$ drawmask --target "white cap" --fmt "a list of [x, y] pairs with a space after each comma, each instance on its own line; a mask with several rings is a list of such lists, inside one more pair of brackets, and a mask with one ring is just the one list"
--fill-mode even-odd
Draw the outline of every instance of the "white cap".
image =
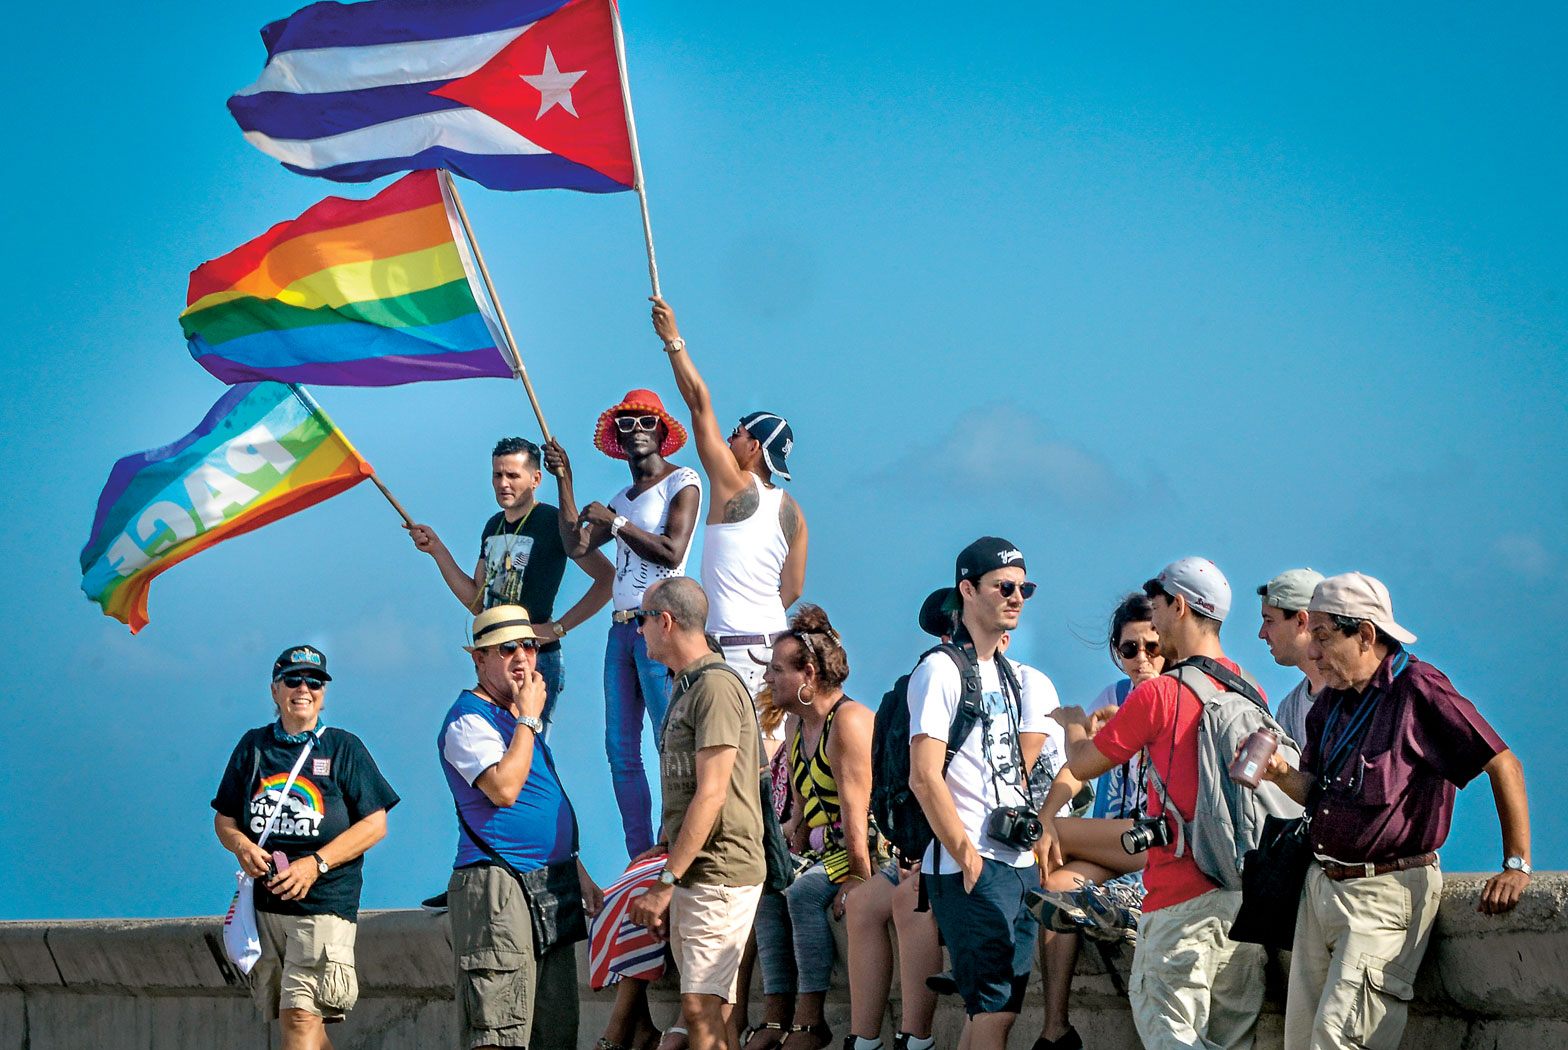
[[1172, 596], [1177, 595], [1184, 597], [1197, 613], [1222, 622], [1229, 613], [1231, 604], [1231, 589], [1227, 580], [1211, 560], [1195, 557], [1187, 557], [1171, 563], [1156, 577], [1145, 585], [1146, 590], [1152, 585]]
[[1415, 635], [1396, 623], [1393, 617], [1390, 592], [1382, 582], [1363, 573], [1353, 572], [1327, 578], [1315, 588], [1307, 610], [1347, 617], [1370, 622], [1401, 644], [1412, 644], [1417, 640]]

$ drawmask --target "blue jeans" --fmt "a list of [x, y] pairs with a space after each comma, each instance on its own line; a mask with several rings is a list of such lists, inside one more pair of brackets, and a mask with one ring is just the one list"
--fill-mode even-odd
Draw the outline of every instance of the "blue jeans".
[[784, 893], [790, 916], [798, 993], [819, 993], [829, 991], [836, 948], [830, 923], [834, 920], [826, 909], [841, 888], [830, 880], [824, 866], [818, 862], [799, 875]]
[[560, 693], [564, 688], [564, 671], [561, 648], [557, 648], [552, 651], [542, 651], [538, 653], [536, 669], [543, 679], [546, 691], [546, 698], [541, 720], [544, 724], [544, 733], [540, 736], [547, 741], [553, 720], [553, 715]]
[[645, 713], [656, 735], [660, 731], [667, 707], [670, 688], [670, 671], [648, 657], [645, 642], [634, 623], [612, 623], [608, 636], [604, 670], [605, 718], [605, 745], [611, 771], [613, 788], [620, 813], [628, 856], [634, 857], [654, 844], [651, 822], [651, 796], [642, 759], [642, 725]]
[[784, 893], [764, 892], [759, 901], [754, 921], [758, 965], [762, 974], [764, 995], [795, 995], [797, 988], [796, 967], [788, 902]]

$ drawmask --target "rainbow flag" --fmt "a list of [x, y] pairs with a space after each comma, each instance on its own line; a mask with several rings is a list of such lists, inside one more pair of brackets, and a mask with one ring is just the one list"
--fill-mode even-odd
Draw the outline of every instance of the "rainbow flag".
[[247, 532], [340, 493], [370, 476], [374, 471], [305, 391], [279, 383], [239, 384], [224, 394], [195, 429], [171, 445], [128, 456], [117, 462], [99, 499], [91, 534], [81, 553], [82, 591], [107, 614], [126, 623], [134, 634], [147, 624], [147, 595], [152, 579], [175, 564], [230, 537]]
[[435, 171], [416, 171], [364, 202], [331, 196], [226, 255], [200, 265], [190, 276], [186, 308], [179, 318], [193, 358], [216, 377], [227, 383], [269, 380], [330, 385], [377, 386], [481, 376], [510, 377], [513, 370], [502, 354], [501, 326], [474, 290], [477, 271], [445, 182]]

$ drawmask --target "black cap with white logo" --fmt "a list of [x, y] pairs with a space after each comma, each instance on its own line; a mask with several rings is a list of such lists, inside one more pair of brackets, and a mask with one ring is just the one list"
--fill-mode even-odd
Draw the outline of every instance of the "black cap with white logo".
[[308, 645], [302, 645], [289, 648], [279, 655], [274, 665], [273, 674], [274, 678], [287, 674], [307, 673], [326, 681], [332, 681], [331, 676], [327, 673], [325, 656], [320, 650]]
[[786, 459], [793, 447], [792, 429], [784, 418], [772, 413], [757, 411], [740, 418], [740, 426], [761, 444], [764, 459], [770, 471], [787, 481], [792, 480], [787, 468]]
[[976, 581], [991, 571], [1011, 566], [1025, 569], [1024, 557], [1014, 544], [1000, 537], [988, 536], [976, 540], [962, 550], [956, 559], [955, 584], [965, 580]]

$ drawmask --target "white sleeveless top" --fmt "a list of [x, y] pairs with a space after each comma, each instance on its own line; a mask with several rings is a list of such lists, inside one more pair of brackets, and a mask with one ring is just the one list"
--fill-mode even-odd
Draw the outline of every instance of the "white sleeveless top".
[[[617, 493], [606, 506], [616, 514], [625, 516], [629, 522], [650, 533], [663, 533], [668, 523], [670, 506], [678, 493], [688, 487], [696, 487], [701, 495], [701, 477], [691, 468], [679, 467], [636, 498], [631, 497], [631, 485]], [[617, 537], [616, 563], [612, 591], [613, 608], [618, 612], [639, 608], [644, 590], [659, 580], [684, 575], [691, 544], [689, 539], [677, 565], [673, 569], [648, 561], [632, 551], [625, 541]]]
[[715, 635], [771, 634], [787, 629], [787, 618], [779, 593], [782, 570], [790, 547], [779, 522], [779, 513], [784, 493], [781, 488], [766, 488], [755, 474], [749, 476], [759, 496], [759, 506], [749, 518], [738, 522], [705, 525], [701, 580], [709, 601], [708, 631]]

